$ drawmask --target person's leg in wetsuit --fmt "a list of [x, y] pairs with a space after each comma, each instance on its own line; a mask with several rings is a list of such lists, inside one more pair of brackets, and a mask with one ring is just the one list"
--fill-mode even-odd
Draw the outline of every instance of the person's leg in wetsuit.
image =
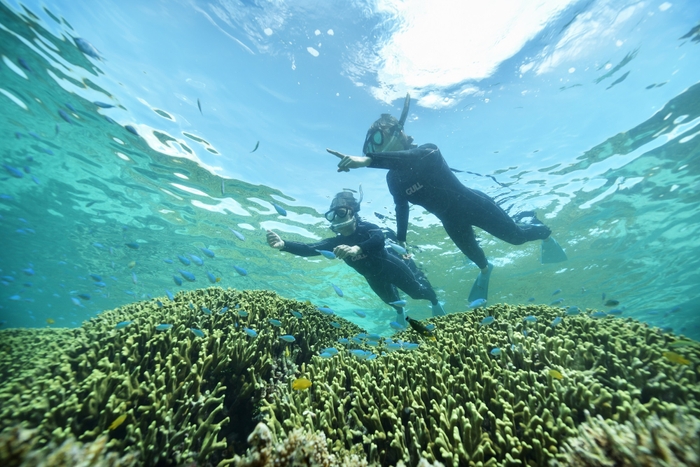
[[[387, 304], [400, 300], [397, 288], [390, 282], [386, 280], [383, 273], [371, 276], [367, 275], [365, 278], [368, 284], [378, 297]], [[403, 308], [395, 305], [389, 305], [394, 308], [397, 314], [397, 318], [396, 321], [403, 326], [406, 327], [407, 323], [405, 319], [405, 314]]]
[[418, 280], [416, 276], [411, 270], [404, 260], [396, 255], [387, 255], [382, 273], [383, 278], [406, 293], [413, 299], [425, 299], [430, 301], [432, 306], [433, 316], [441, 316], [445, 314], [444, 310], [438, 300], [435, 292], [430, 284], [426, 284]]
[[518, 224], [492, 199], [485, 194], [477, 190], [468, 189], [453, 206], [459, 206], [449, 214], [442, 216], [443, 226], [452, 240], [463, 253], [480, 268], [480, 272], [469, 294], [469, 302], [471, 303], [479, 299], [487, 300], [489, 279], [493, 267], [488, 261], [477, 241], [472, 226], [477, 226], [498, 238], [509, 243], [517, 245], [530, 241], [549, 237], [551, 230], [543, 224]]

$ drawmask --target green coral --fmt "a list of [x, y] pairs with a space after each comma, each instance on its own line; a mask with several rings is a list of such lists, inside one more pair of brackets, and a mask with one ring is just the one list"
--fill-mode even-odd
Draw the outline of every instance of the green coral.
[[[174, 300], [140, 302], [101, 314], [77, 330], [1, 331], [0, 373], [0, 426], [7, 433], [18, 425], [35, 430], [33, 451], [72, 442], [89, 443], [105, 438], [104, 450], [137, 455], [139, 463], [249, 465], [402, 465], [544, 465], [564, 459], [588, 416], [625, 427], [649, 422], [653, 440], [672, 429], [664, 422], [656, 422], [654, 417], [671, 419], [682, 405], [695, 424], [700, 413], [698, 375], [699, 347], [632, 320], [567, 316], [554, 328], [549, 323], [563, 310], [544, 306], [498, 306], [433, 319], [437, 340], [425, 340], [410, 329], [393, 338], [422, 343], [418, 349], [393, 351], [398, 345], [374, 340], [350, 341], [348, 350], [366, 349], [376, 354], [342, 352], [331, 358], [320, 358], [319, 351], [363, 330], [341, 318], [323, 315], [311, 304], [288, 300], [266, 291], [235, 291], [213, 288], [178, 294]], [[306, 391], [293, 391], [290, 382], [301, 375], [314, 382]], [[253, 444], [246, 457], [235, 457], [246, 450], [245, 437], [270, 439]], [[15, 361], [15, 351], [31, 345], [31, 352]], [[486, 314], [496, 317], [491, 326], [478, 326]], [[278, 339], [283, 333], [297, 337], [293, 345]], [[625, 436], [622, 430], [606, 432], [612, 440]], [[161, 322], [174, 325], [168, 331], [155, 330]], [[247, 336], [244, 327], [256, 329], [258, 337]], [[197, 337], [189, 328], [202, 329], [205, 337]], [[116, 330], [116, 323], [129, 320], [130, 325]], [[538, 318], [536, 323], [524, 320], [529, 314]], [[281, 328], [268, 322], [271, 318], [281, 321]], [[269, 434], [261, 436], [260, 420]], [[290, 311], [304, 313], [300, 320]], [[337, 330], [330, 321], [342, 323]], [[0, 449], [0, 462], [7, 461]]]
[[[244, 438], [255, 426], [255, 400], [264, 399], [288, 384], [298, 365], [343, 334], [360, 332], [359, 328], [337, 317], [342, 324], [340, 330], [330, 326], [330, 319], [308, 304], [283, 299], [271, 292], [261, 291], [240, 292], [211, 288], [176, 295], [175, 300], [141, 302], [103, 313], [72, 332], [56, 352], [42, 352], [17, 375], [9, 374], [15, 368], [7, 362], [1, 366], [0, 380], [8, 380], [0, 389], [0, 429], [20, 424], [37, 429], [40, 445], [51, 440], [59, 444], [73, 436], [83, 442], [92, 441], [108, 431], [109, 435], [108, 449], [122, 451], [136, 448], [141, 462], [151, 465], [161, 462], [182, 463], [192, 460], [200, 462], [223, 457], [227, 449], [244, 450]], [[3, 341], [10, 349], [23, 349], [32, 336], [30, 332], [2, 331]], [[297, 339], [293, 347], [280, 340], [279, 334], [294, 334]], [[244, 325], [255, 328], [259, 335], [253, 339], [243, 332]], [[108, 427], [122, 415], [127, 415], [122, 424], [109, 431]], [[157, 331], [156, 326], [162, 323], [173, 324], [168, 331]], [[205, 337], [197, 337], [189, 330], [194, 327], [204, 331]], [[271, 318], [281, 320], [282, 328], [274, 327], [267, 321]], [[117, 330], [116, 324], [128, 320], [132, 324]], [[301, 320], [290, 314], [293, 309], [305, 315]]]
[[[431, 320], [436, 324], [437, 341], [425, 341], [417, 351], [392, 353], [370, 362], [343, 354], [331, 360], [315, 358], [305, 369], [314, 384], [308, 392], [286, 395], [263, 405], [270, 429], [280, 435], [298, 426], [325, 434], [335, 449], [345, 449], [362, 442], [370, 462], [389, 466], [401, 461], [414, 465], [421, 457], [451, 465], [481, 464], [486, 465], [544, 465], [556, 456], [563, 440], [577, 435], [577, 427], [584, 422], [587, 412], [621, 422], [655, 413], [667, 417], [684, 405], [693, 417], [700, 415], [698, 371], [694, 366], [674, 364], [663, 356], [674, 338], [632, 320], [608, 319], [596, 320], [586, 316], [568, 316], [554, 329], [549, 323], [562, 310], [543, 306], [493, 306], [483, 312], [454, 314]], [[683, 351], [692, 362], [700, 362], [700, 353], [694, 346]], [[494, 315], [496, 322], [486, 328], [478, 325], [485, 314]], [[395, 338], [420, 340], [414, 331], [406, 331]], [[537, 323], [526, 323], [525, 316], [536, 315]], [[498, 357], [489, 353], [496, 346], [502, 350]]]
[[563, 457], [551, 463], [552, 467], [564, 466], [568, 467], [657, 466], [700, 465], [700, 420], [678, 411], [670, 420], [653, 414], [645, 419], [641, 419], [635, 416], [623, 424], [610, 420], [605, 420], [600, 416], [588, 420], [579, 427], [579, 435], [567, 440], [562, 447]]

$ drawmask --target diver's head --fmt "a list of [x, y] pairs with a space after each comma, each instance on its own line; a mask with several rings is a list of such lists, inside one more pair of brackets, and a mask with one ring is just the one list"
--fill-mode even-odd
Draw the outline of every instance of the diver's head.
[[389, 114], [382, 114], [380, 118], [373, 123], [367, 132], [365, 141], [363, 147], [363, 154], [390, 151], [395, 151], [409, 149], [413, 141], [412, 137], [406, 135], [403, 130], [405, 121], [407, 117], [410, 101], [410, 97], [408, 93], [404, 103], [404, 108], [400, 119], [397, 119]]
[[332, 223], [330, 227], [332, 231], [346, 235], [352, 234], [356, 228], [357, 218], [357, 213], [359, 212], [361, 199], [359, 201], [355, 199], [353, 194], [348, 191], [343, 191], [335, 195], [329, 210], [325, 215], [326, 219]]

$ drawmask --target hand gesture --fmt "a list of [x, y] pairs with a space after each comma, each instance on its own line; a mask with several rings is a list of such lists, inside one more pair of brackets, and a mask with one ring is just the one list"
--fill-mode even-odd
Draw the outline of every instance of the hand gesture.
[[279, 235], [274, 232], [270, 230], [265, 231], [267, 232], [266, 238], [268, 243], [270, 247], [277, 249], [281, 249], [283, 248], [285, 244], [284, 242]]
[[334, 150], [328, 149], [327, 148], [327, 152], [336, 156], [341, 159], [338, 165], [338, 172], [348, 172], [352, 169], [356, 168], [367, 167], [371, 162], [371, 158], [363, 156], [354, 156], [346, 155]]
[[349, 256], [352, 257], [356, 256], [361, 253], [361, 248], [358, 246], [338, 245], [340, 246], [335, 247], [333, 251], [337, 258], [342, 260]]

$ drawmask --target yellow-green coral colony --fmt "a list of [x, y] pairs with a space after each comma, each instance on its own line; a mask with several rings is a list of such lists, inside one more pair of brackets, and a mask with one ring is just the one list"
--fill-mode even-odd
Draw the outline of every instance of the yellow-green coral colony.
[[[670, 420], [681, 413], [695, 421], [700, 415], [698, 373], [700, 347], [632, 320], [596, 320], [583, 313], [558, 317], [562, 310], [545, 306], [494, 306], [433, 319], [384, 340], [319, 307], [282, 298], [269, 291], [238, 291], [210, 288], [176, 295], [173, 300], [141, 302], [103, 313], [77, 329], [1, 330], [0, 377], [0, 425], [5, 436], [0, 442], [0, 453], [8, 452], [3, 443], [21, 443], [19, 433], [32, 433], [33, 451], [75, 442], [120, 454], [135, 454], [139, 465], [171, 464], [268, 465], [290, 458], [290, 446], [308, 445], [329, 465], [416, 465], [421, 458], [447, 465], [544, 465], [555, 460], [563, 465], [576, 449], [583, 422], [599, 417], [611, 424], [641, 423], [652, 415]], [[262, 456], [271, 463], [255, 464]], [[426, 339], [426, 330], [437, 339]]]

